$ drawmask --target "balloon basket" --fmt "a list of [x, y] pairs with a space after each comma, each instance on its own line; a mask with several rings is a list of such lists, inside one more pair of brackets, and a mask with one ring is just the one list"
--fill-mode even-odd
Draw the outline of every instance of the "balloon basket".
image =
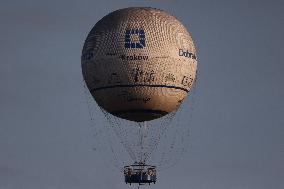
[[154, 183], [155, 185], [156, 181], [156, 166], [146, 165], [145, 163], [141, 162], [137, 163], [132, 164], [134, 165], [124, 166], [124, 171], [125, 183], [128, 184], [136, 183], [137, 184], [142, 185]]

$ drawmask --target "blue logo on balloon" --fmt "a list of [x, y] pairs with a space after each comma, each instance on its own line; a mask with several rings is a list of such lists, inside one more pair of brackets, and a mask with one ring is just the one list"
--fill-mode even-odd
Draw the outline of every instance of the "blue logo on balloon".
[[145, 34], [144, 29], [127, 29], [125, 33], [125, 48], [144, 48], [145, 46]]

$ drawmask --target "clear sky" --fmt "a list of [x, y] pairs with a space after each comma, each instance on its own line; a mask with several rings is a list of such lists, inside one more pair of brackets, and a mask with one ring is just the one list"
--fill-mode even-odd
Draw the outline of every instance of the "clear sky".
[[189, 30], [197, 46], [199, 65], [198, 86], [194, 116], [191, 127], [191, 136], [188, 140], [191, 144], [189, 151], [178, 165], [159, 174], [159, 182], [150, 188], [182, 189], [282, 189], [284, 185], [284, 83], [284, 45], [284, 1], [278, 0], [193, 0], [189, 1], [183, 0], [122, 1], [70, 0], [59, 1], [25, 0], [15, 0], [5, 1], [1, 0], [0, 5], [0, 137], [0, 189], [109, 189], [134, 188], [125, 185], [122, 181], [121, 172], [105, 169], [105, 163], [100, 155], [92, 150], [92, 146], [95, 142], [91, 132], [87, 107], [85, 102], [80, 63], [81, 50], [85, 39], [92, 26], [103, 16], [116, 9], [132, 6], [149, 6], [163, 9], [176, 16]]

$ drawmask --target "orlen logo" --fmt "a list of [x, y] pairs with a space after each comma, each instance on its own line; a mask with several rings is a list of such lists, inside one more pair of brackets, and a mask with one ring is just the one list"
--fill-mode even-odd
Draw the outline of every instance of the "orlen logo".
[[179, 56], [183, 56], [189, 58], [195, 59], [196, 61], [196, 55], [190, 52], [189, 53], [187, 49], [186, 51], [182, 49], [179, 49]]
[[144, 48], [145, 46], [145, 34], [144, 29], [127, 29], [125, 33], [125, 48]]

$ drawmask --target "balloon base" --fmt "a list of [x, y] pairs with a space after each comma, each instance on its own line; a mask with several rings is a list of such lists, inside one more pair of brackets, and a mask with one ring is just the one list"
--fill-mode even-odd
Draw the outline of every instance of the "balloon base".
[[147, 165], [143, 162], [136, 162], [132, 165], [126, 166], [124, 166], [124, 171], [125, 183], [130, 185], [133, 183], [141, 185], [149, 184], [154, 183], [155, 185], [156, 181], [156, 166]]

